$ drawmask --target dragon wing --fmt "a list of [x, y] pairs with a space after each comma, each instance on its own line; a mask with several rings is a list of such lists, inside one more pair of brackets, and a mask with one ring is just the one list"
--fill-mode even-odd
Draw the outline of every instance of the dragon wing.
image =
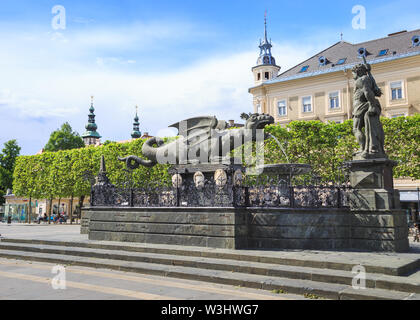
[[222, 130], [227, 128], [227, 124], [226, 121], [219, 121], [216, 117], [208, 116], [198, 117], [190, 118], [174, 124], [168, 127], [173, 127], [178, 129], [179, 135], [183, 137], [184, 141], [191, 147], [195, 145], [199, 144], [206, 140], [210, 140], [211, 130], [217, 129]]
[[211, 129], [215, 129], [217, 127], [218, 121], [214, 116], [206, 116], [202, 117], [196, 117], [187, 119], [168, 126], [178, 129], [178, 134], [186, 138], [189, 136], [191, 131], [195, 130], [203, 132], [210, 132]]

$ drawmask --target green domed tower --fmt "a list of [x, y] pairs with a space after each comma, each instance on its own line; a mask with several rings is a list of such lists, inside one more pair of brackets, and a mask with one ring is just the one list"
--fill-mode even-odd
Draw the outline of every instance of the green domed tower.
[[133, 139], [137, 139], [141, 137], [141, 132], [139, 130], [139, 123], [138, 110], [138, 106], [136, 106], [136, 114], [134, 120], [133, 126], [133, 130], [131, 134], [131, 136]]
[[100, 138], [101, 138], [100, 134], [95, 130], [97, 130], [97, 126], [95, 122], [95, 116], [94, 112], [95, 110], [93, 104], [93, 95], [91, 98], [91, 106], [89, 110], [90, 112], [88, 116], [89, 118], [88, 123], [85, 127], [86, 131], [82, 136], [85, 145], [96, 145], [100, 143]]

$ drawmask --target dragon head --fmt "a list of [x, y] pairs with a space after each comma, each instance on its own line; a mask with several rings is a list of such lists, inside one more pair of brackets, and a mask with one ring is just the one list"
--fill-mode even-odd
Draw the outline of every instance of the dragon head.
[[265, 126], [269, 125], [274, 123], [274, 118], [268, 114], [263, 114], [255, 113], [250, 115], [245, 124], [245, 129], [264, 129]]

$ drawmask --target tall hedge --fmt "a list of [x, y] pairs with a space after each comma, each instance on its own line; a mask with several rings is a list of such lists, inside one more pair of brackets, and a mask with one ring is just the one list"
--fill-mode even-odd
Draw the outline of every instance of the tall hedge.
[[[111, 143], [98, 147], [89, 146], [84, 148], [55, 152], [47, 152], [40, 155], [18, 157], [15, 168], [13, 188], [16, 195], [42, 199], [49, 199], [63, 197], [77, 197], [89, 195], [90, 191], [89, 181], [85, 179], [85, 173], [89, 172], [96, 177], [99, 169], [101, 155], [104, 155], [108, 174], [111, 182], [118, 185], [127, 180], [127, 174], [124, 162], [119, 161], [117, 157], [123, 157], [132, 154], [142, 156], [141, 150], [144, 140], [138, 139], [128, 143]], [[332, 123], [325, 124], [319, 121], [293, 121], [284, 128], [278, 125], [273, 125], [266, 127], [266, 131], [276, 137], [282, 146], [290, 162], [297, 163], [307, 163], [312, 165], [313, 171], [323, 179], [328, 180], [334, 179], [340, 172], [340, 167], [344, 161], [351, 160], [353, 153], [359, 148], [352, 133], [352, 120], [340, 124]], [[382, 118], [385, 134], [385, 148], [390, 159], [397, 161], [398, 165], [394, 170], [394, 177], [409, 177], [415, 179], [420, 179], [420, 113], [413, 116], [390, 119]], [[158, 165], [152, 168], [141, 167], [133, 172], [132, 181], [134, 187], [143, 185], [147, 181], [157, 181], [169, 183], [170, 179], [167, 169], [168, 165]], [[282, 163], [287, 162], [286, 157], [274, 139], [270, 139], [265, 142], [265, 163]]]

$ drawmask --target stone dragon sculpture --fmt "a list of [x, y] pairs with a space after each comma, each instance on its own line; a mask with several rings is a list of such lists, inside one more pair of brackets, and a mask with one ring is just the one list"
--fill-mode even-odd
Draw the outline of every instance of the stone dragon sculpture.
[[[136, 169], [141, 165], [147, 167], [152, 167], [157, 164], [204, 163], [210, 163], [229, 158], [230, 152], [236, 147], [238, 147], [238, 139], [242, 139], [240, 145], [244, 144], [244, 136], [251, 136], [252, 141], [256, 140], [257, 134], [262, 132], [257, 129], [264, 129], [265, 126], [274, 123], [274, 118], [267, 114], [261, 114], [255, 113], [248, 116], [244, 127], [240, 128], [228, 129], [228, 125], [226, 121], [222, 120], [217, 120], [216, 117], [201, 117], [191, 118], [174, 124], [170, 126], [178, 129], [179, 133], [179, 138], [169, 143], [165, 144], [161, 138], [155, 137], [149, 139], [143, 144], [142, 153], [147, 159], [143, 159], [133, 155], [123, 158], [119, 158], [120, 161], [125, 161], [128, 169]], [[263, 139], [268, 139], [267, 135], [263, 132]]]

